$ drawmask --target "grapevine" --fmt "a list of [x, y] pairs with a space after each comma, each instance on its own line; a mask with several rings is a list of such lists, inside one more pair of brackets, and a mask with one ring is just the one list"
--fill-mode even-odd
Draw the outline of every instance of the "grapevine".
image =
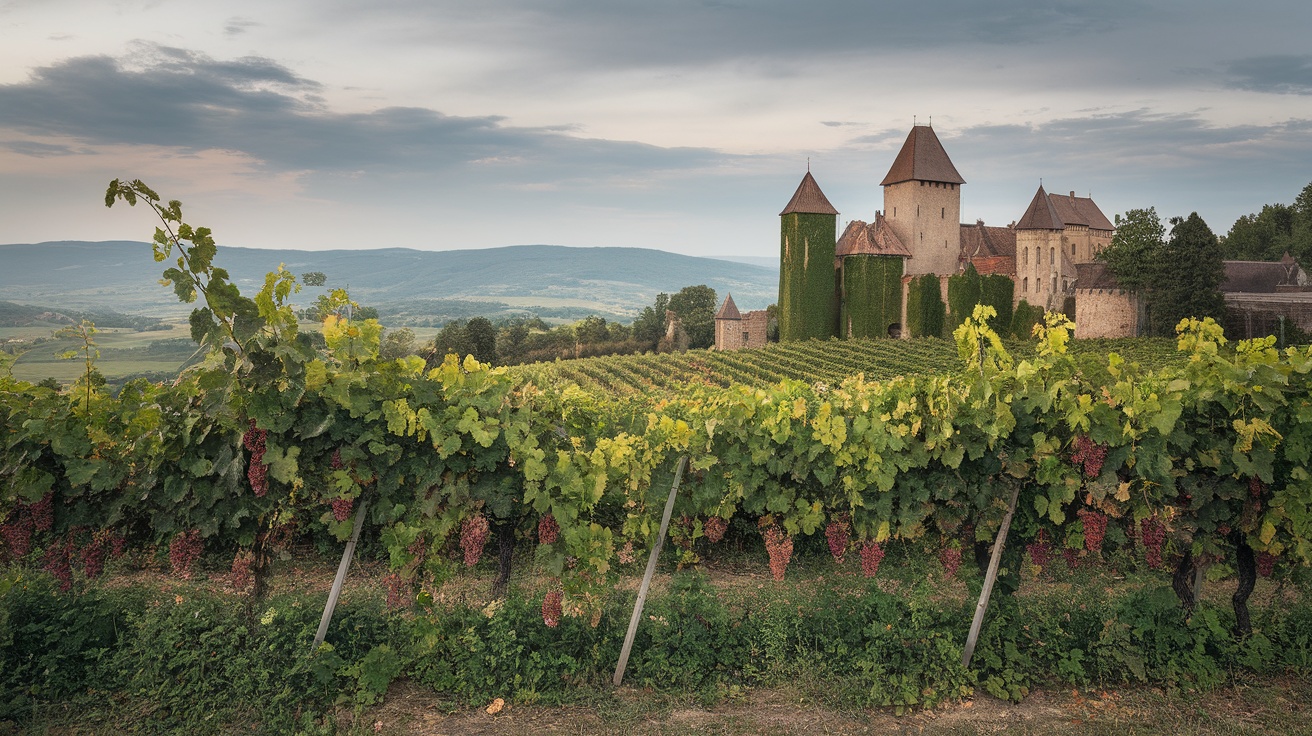
[[255, 560], [254, 554], [251, 550], [243, 549], [236, 554], [233, 560], [231, 568], [231, 583], [234, 588], [239, 591], [247, 590], [254, 582], [253, 568]]
[[1041, 569], [1047, 568], [1051, 561], [1053, 556], [1050, 538], [1046, 529], [1041, 529], [1033, 541], [1028, 544], [1026, 548], [1031, 560], [1032, 564]]
[[1088, 478], [1096, 478], [1101, 472], [1107, 453], [1107, 447], [1093, 442], [1087, 435], [1078, 435], [1074, 441], [1075, 449], [1072, 455], [1072, 463], [1078, 467], [1082, 467], [1084, 475]]
[[343, 522], [350, 518], [354, 504], [354, 500], [349, 498], [338, 498], [331, 499], [330, 503], [334, 520], [338, 522]]
[[68, 592], [72, 586], [72, 577], [71, 556], [73, 545], [71, 540], [56, 540], [47, 546], [42, 558], [42, 568], [56, 578], [60, 592]]
[[538, 526], [538, 535], [539, 543], [545, 545], [554, 544], [557, 540], [559, 534], [560, 528], [552, 514], [546, 514], [540, 518]]
[[249, 420], [249, 427], [243, 438], [243, 445], [251, 454], [247, 475], [252, 489], [257, 497], [263, 497], [268, 491], [267, 475], [268, 469], [262, 461], [266, 451], [266, 443], [267, 431], [257, 427], [254, 418]]
[[1256, 570], [1258, 575], [1264, 578], [1269, 578], [1273, 573], [1276, 560], [1276, 556], [1268, 552], [1260, 552], [1256, 554]]
[[37, 502], [29, 507], [33, 524], [36, 531], [45, 532], [51, 531], [53, 527], [53, 493], [47, 493]]

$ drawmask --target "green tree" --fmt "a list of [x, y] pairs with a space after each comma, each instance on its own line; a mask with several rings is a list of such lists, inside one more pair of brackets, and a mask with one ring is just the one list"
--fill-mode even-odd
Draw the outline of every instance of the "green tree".
[[669, 295], [665, 293], [659, 293], [656, 298], [653, 306], [645, 307], [633, 324], [633, 336], [635, 340], [650, 344], [654, 348], [664, 335], [665, 329], [665, 313], [669, 306]]
[[607, 321], [602, 317], [595, 315], [591, 315], [578, 322], [575, 326], [575, 333], [577, 341], [584, 345], [605, 343], [611, 340]]
[[525, 343], [530, 331], [529, 326], [521, 319], [505, 325], [499, 329], [497, 334], [496, 351], [499, 364], [509, 365], [520, 362], [525, 349]]
[[472, 318], [466, 322], [464, 329], [468, 345], [467, 350], [479, 361], [485, 363], [493, 363], [496, 359], [496, 352], [497, 330], [486, 317], [477, 316]]
[[1155, 335], [1172, 336], [1181, 319], [1192, 317], [1202, 320], [1208, 316], [1220, 322], [1224, 319], [1225, 303], [1219, 287], [1224, 279], [1224, 268], [1219, 239], [1196, 212], [1186, 217], [1171, 218], [1172, 230], [1162, 250], [1162, 260], [1154, 266], [1155, 280], [1150, 288], [1150, 326]]
[[669, 299], [669, 309], [679, 316], [689, 340], [689, 348], [706, 348], [714, 346], [714, 315], [717, 307], [715, 290], [705, 285], [686, 286]]
[[415, 336], [414, 331], [406, 327], [393, 330], [385, 330], [380, 347], [380, 357], [387, 359], [395, 359], [405, 357], [415, 353]]
[[440, 364], [447, 354], [452, 354], [461, 357], [472, 353], [472, 347], [467, 335], [464, 324], [457, 320], [448, 323], [436, 334], [433, 340], [433, 359], [436, 363]]
[[306, 286], [325, 286], [327, 278], [325, 273], [317, 271], [310, 271], [302, 274], [301, 277], [302, 284]]
[[1095, 257], [1106, 263], [1119, 284], [1127, 290], [1143, 292], [1158, 279], [1158, 267], [1163, 257], [1165, 229], [1154, 208], [1136, 209], [1115, 216], [1116, 230], [1110, 245]]

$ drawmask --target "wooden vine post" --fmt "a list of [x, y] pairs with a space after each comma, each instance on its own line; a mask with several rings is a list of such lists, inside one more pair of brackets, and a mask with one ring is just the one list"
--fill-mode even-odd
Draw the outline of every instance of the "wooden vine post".
[[687, 456], [682, 456], [678, 462], [673, 483], [664, 510], [657, 538], [653, 546], [636, 601], [613, 679], [613, 684], [618, 687], [622, 682], [623, 677], [650, 584], [654, 574], [657, 562], [668, 528], [681, 479], [687, 464]]
[[361, 499], [354, 519], [352, 532], [341, 559], [314, 641], [311, 654], [315, 653], [323, 643], [337, 603], [361, 533], [365, 517], [367, 502]]
[[1000, 560], [1014, 513], [1017, 505], [1020, 487], [1020, 482], [1015, 482], [1007, 512], [1002, 522], [995, 541], [981, 592], [963, 653], [962, 667], [969, 667], [977, 642], [987, 608], [992, 589], [996, 581]]

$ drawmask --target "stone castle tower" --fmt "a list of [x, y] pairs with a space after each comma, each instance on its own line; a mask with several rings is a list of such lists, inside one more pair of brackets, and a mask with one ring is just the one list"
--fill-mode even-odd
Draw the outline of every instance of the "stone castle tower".
[[808, 170], [791, 200], [781, 213], [781, 238], [780, 283], [778, 305], [780, 340], [826, 339], [837, 335], [839, 307], [835, 281], [835, 255], [838, 212], [825, 196]]
[[960, 188], [965, 182], [956, 169], [931, 127], [917, 124], [912, 129], [882, 183], [884, 190], [884, 207], [883, 216], [901, 243], [913, 255], [906, 261], [905, 274], [911, 276], [926, 274], [952, 274], [958, 272], [960, 249]]

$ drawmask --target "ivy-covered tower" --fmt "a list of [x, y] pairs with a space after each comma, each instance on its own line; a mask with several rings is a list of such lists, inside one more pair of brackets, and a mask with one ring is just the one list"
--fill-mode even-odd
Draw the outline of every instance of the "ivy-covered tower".
[[780, 284], [778, 301], [779, 339], [783, 341], [814, 338], [825, 339], [838, 335], [838, 303], [835, 280], [835, 254], [838, 211], [831, 205], [808, 170], [790, 201], [781, 213], [781, 243]]
[[902, 279], [905, 261], [913, 256], [889, 226], [884, 216], [877, 213], [875, 222], [868, 224], [859, 220], [852, 221], [837, 242], [836, 257], [841, 306], [839, 335], [844, 338], [897, 337], [902, 335], [903, 290]]

